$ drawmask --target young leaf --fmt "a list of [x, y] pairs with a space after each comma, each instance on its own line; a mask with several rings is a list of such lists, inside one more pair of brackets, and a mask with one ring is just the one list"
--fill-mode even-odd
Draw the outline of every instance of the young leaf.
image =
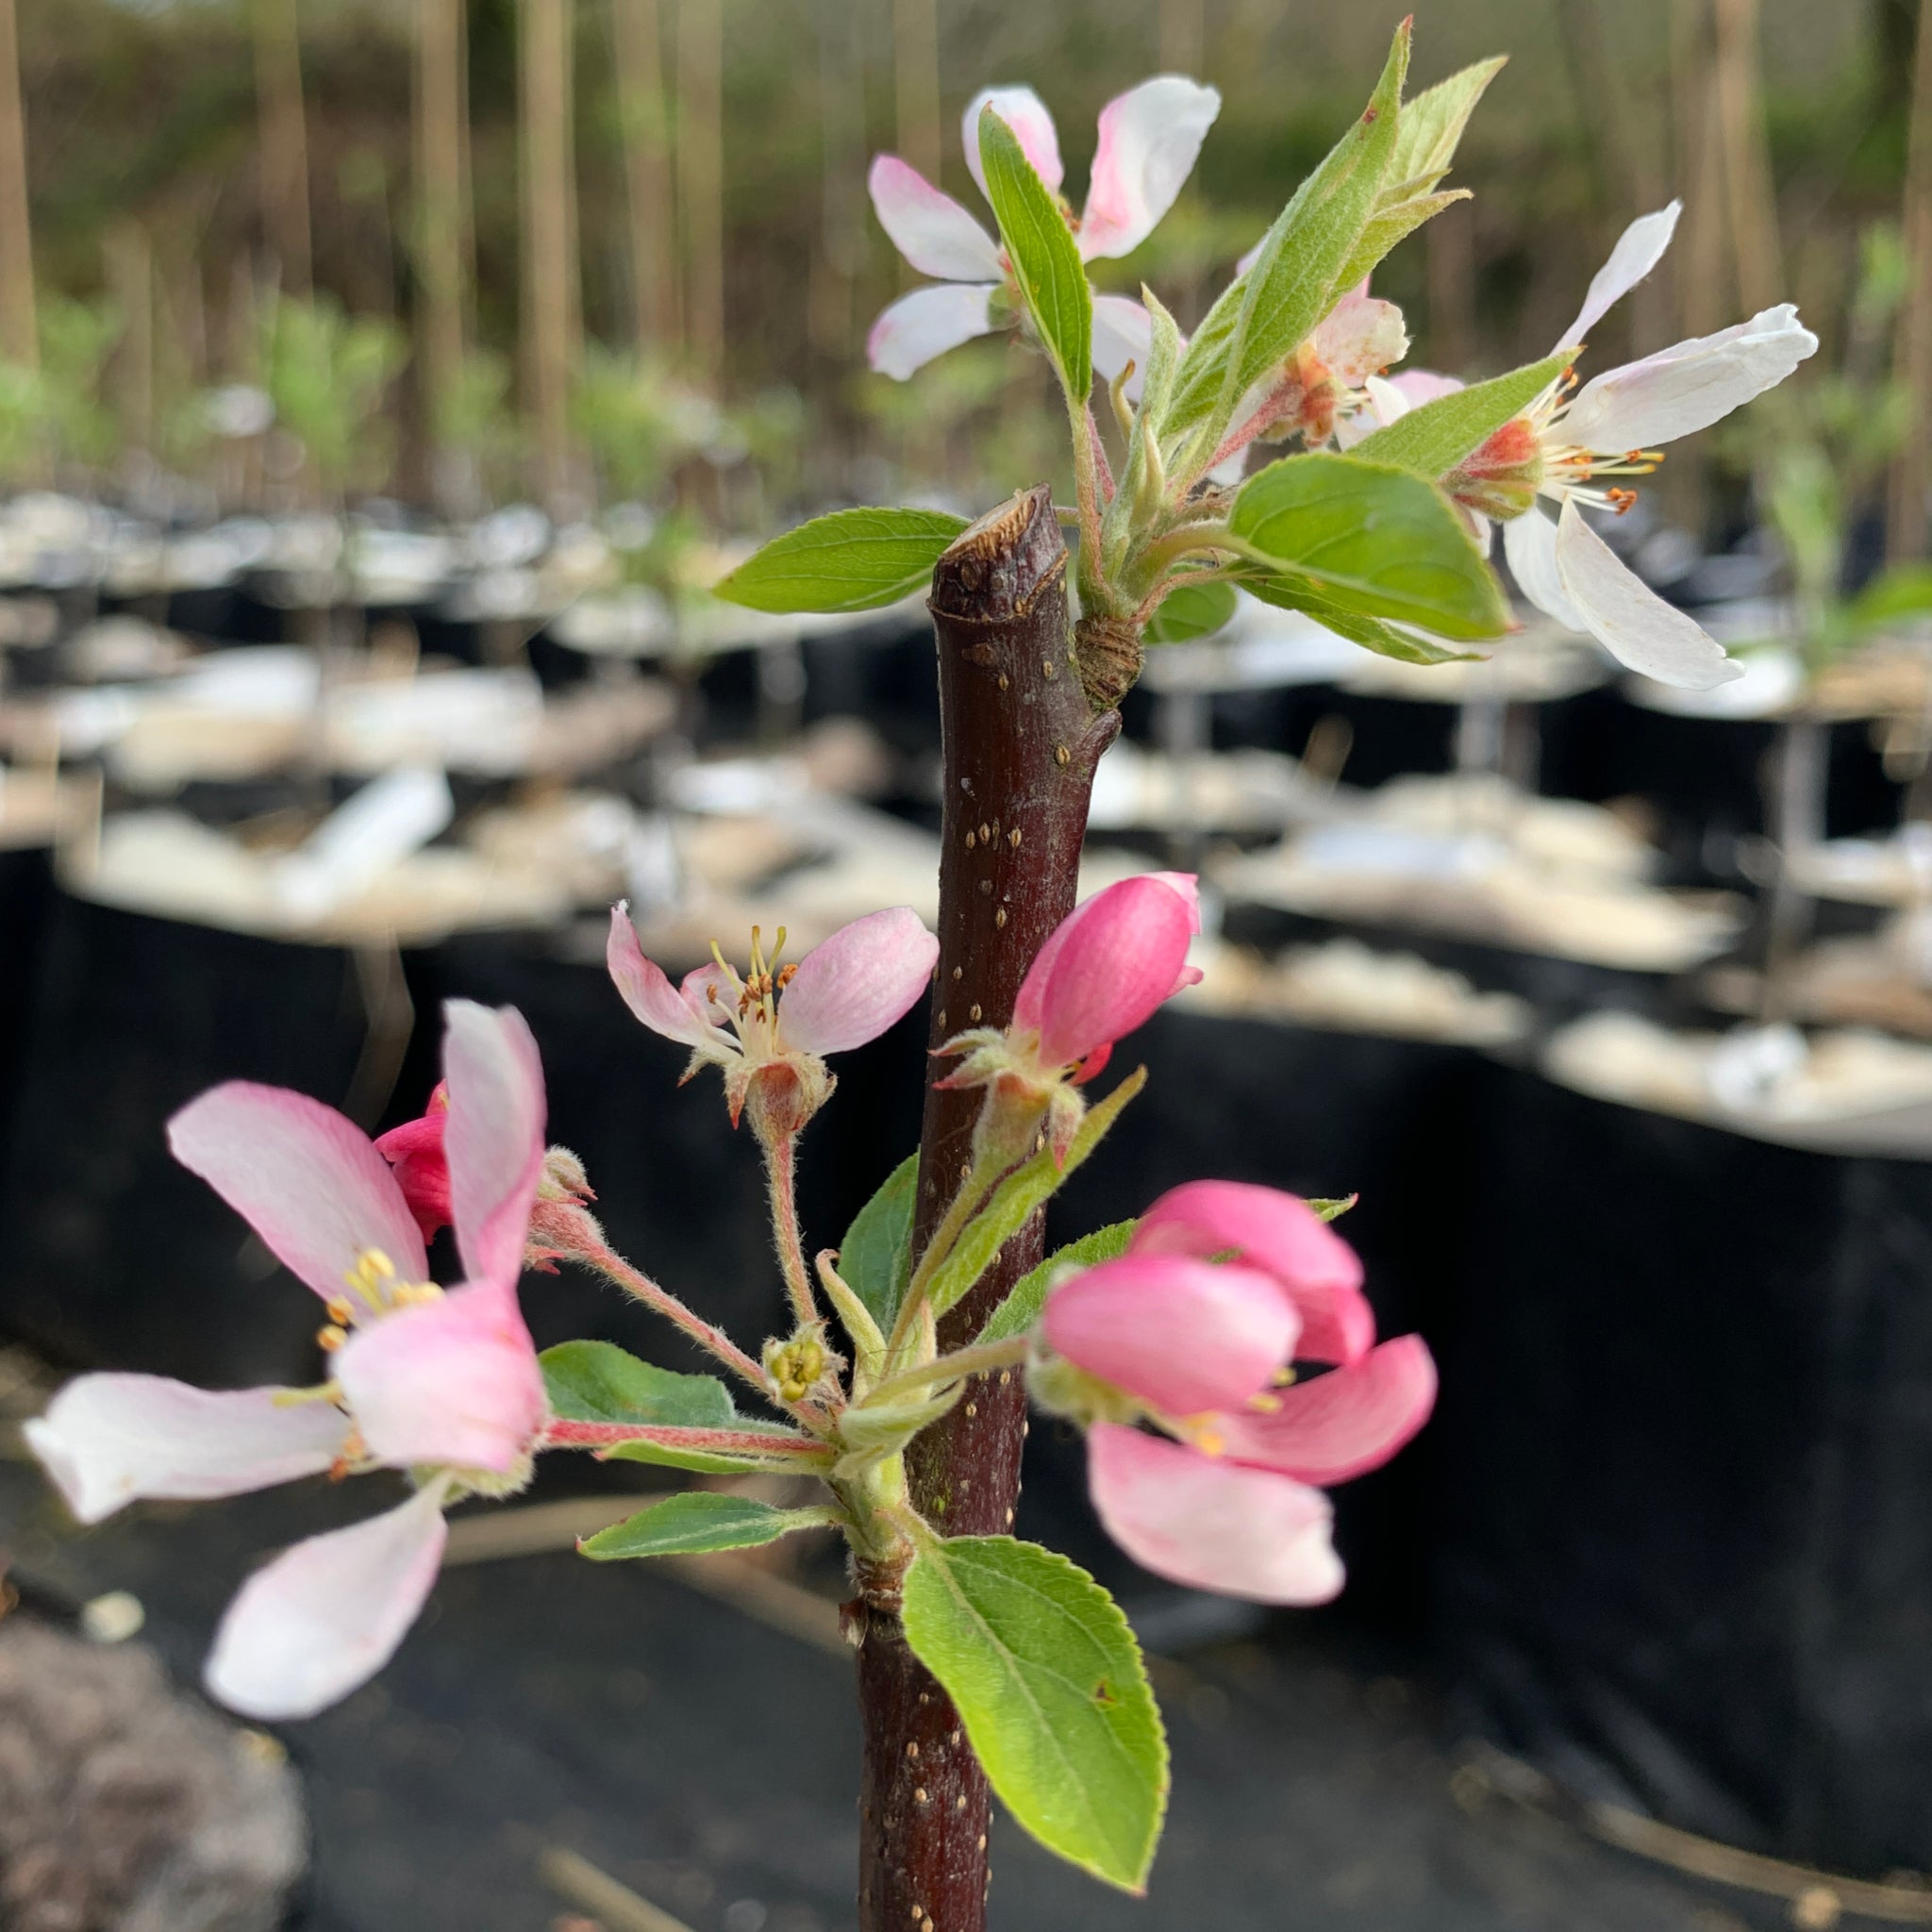
[[1075, 1133], [1062, 1167], [1056, 1165], [1051, 1149], [1039, 1153], [1006, 1176], [966, 1227], [926, 1288], [934, 1315], [943, 1315], [970, 1291], [1008, 1241], [1093, 1151], [1124, 1107], [1146, 1083], [1144, 1066], [1126, 1078], [1087, 1114]]
[[1137, 1642], [1116, 1603], [1092, 1578], [1061, 1556], [1008, 1537], [965, 1537], [925, 1543], [908, 1570], [904, 1586], [904, 1624], [908, 1641], [953, 1699], [977, 1757], [1007, 1810], [1048, 1849], [1094, 1875], [1137, 1895], [1144, 1891], [1170, 1786], [1166, 1739]]
[[1417, 228], [1456, 202], [1472, 198], [1470, 190], [1457, 189], [1407, 197], [1386, 205], [1371, 217], [1354, 252], [1337, 278], [1337, 287], [1345, 291], [1365, 279], [1396, 245]]
[[839, 1274], [862, 1301], [883, 1333], [891, 1333], [910, 1273], [910, 1249], [916, 1200], [917, 1151], [899, 1163], [855, 1217], [839, 1246]]
[[1246, 480], [1230, 513], [1227, 526], [1256, 562], [1313, 579], [1336, 606], [1360, 614], [1410, 624], [1453, 640], [1493, 638], [1507, 629], [1508, 612], [1499, 585], [1446, 498], [1432, 483], [1399, 469], [1322, 451], [1278, 460]]
[[1064, 1268], [1088, 1268], [1124, 1254], [1136, 1224], [1133, 1220], [1107, 1225], [1054, 1252], [1021, 1279], [991, 1315], [976, 1340], [981, 1344], [1024, 1335], [1038, 1320], [1056, 1274]]
[[1263, 602], [1307, 614], [1341, 636], [1374, 652], [1399, 661], [1426, 665], [1478, 659], [1482, 653], [1457, 651], [1417, 633], [1341, 607], [1313, 579], [1287, 573], [1259, 573], [1241, 577], [1242, 588]]
[[829, 1509], [786, 1510], [745, 1497], [696, 1491], [679, 1493], [579, 1542], [580, 1553], [598, 1561], [692, 1554], [748, 1548], [767, 1543], [794, 1531], [822, 1525], [832, 1520]]
[[[791, 1442], [792, 1432], [739, 1415], [729, 1391], [716, 1377], [673, 1372], [641, 1360], [612, 1343], [579, 1340], [553, 1346], [540, 1356], [551, 1414], [561, 1421], [627, 1426], [644, 1425], [772, 1434], [777, 1441]], [[734, 1473], [766, 1468], [775, 1458], [633, 1441], [603, 1448], [605, 1457], [707, 1473]]]
[[1339, 280], [1376, 207], [1397, 136], [1400, 96], [1409, 52], [1409, 27], [1398, 26], [1381, 77], [1366, 110], [1299, 189], [1269, 231], [1246, 274], [1213, 307], [1184, 358], [1169, 419], [1170, 431], [1203, 423], [1195, 441], [1211, 449], [1245, 391], [1283, 362], [1327, 313], [1343, 285]]
[[844, 613], [886, 607], [925, 587], [940, 556], [967, 526], [966, 520], [943, 512], [911, 508], [852, 508], [821, 516], [772, 541], [713, 586], [714, 596], [769, 613]]
[[1358, 1202], [1359, 1196], [1357, 1192], [1344, 1197], [1307, 1197], [1305, 1204], [1324, 1222], [1333, 1222], [1353, 1208]]
[[1406, 197], [1428, 192], [1452, 165], [1459, 141], [1474, 109], [1508, 58], [1497, 57], [1469, 66], [1405, 102], [1401, 108], [1396, 142], [1388, 175], [1391, 192]]
[[1084, 408], [1091, 383], [1092, 300], [1077, 244], [1056, 198], [1034, 171], [1014, 133], [990, 104], [981, 112], [977, 136], [987, 191], [1019, 289], [1041, 341], [1054, 362], [1069, 402], [1076, 411]]
[[1217, 579], [1196, 585], [1183, 581], [1164, 598], [1143, 635], [1148, 644], [1174, 643], [1203, 637], [1222, 629], [1234, 616], [1237, 601], [1233, 586], [1225, 580]]
[[1364, 438], [1350, 453], [1357, 459], [1391, 465], [1434, 481], [1448, 474], [1560, 377], [1575, 351], [1562, 349], [1542, 360], [1424, 403]]
[[613, 1343], [578, 1340], [549, 1348], [539, 1357], [552, 1415], [578, 1422], [717, 1428], [742, 1426], [728, 1391], [717, 1377], [671, 1372], [637, 1358]]
[[1904, 562], [1888, 567], [1871, 581], [1847, 608], [1846, 617], [1853, 629], [1861, 630], [1909, 618], [1920, 617], [1932, 610], [1932, 566], [1920, 562]]

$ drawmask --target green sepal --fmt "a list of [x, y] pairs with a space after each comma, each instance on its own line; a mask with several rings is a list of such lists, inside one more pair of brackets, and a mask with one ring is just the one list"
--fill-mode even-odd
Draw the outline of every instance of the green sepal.
[[904, 1626], [908, 1642], [951, 1697], [992, 1788], [1017, 1822], [1048, 1849], [1093, 1875], [1137, 1895], [1143, 1891], [1162, 1824], [1170, 1780], [1167, 1741], [1138, 1643], [1124, 1615], [1107, 1591], [1065, 1557], [1008, 1536], [924, 1541], [904, 1580]]
[[913, 508], [851, 508], [818, 517], [773, 540], [712, 587], [712, 594], [725, 601], [771, 613], [848, 613], [887, 607], [926, 587], [939, 558], [967, 525], [966, 520], [944, 512]]

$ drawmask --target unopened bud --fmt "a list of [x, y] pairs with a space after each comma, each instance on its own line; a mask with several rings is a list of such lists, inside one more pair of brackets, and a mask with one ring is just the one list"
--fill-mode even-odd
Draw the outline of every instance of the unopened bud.
[[596, 1199], [595, 1193], [589, 1184], [586, 1170], [580, 1158], [573, 1150], [559, 1145], [551, 1147], [546, 1151], [537, 1194], [541, 1200], [583, 1202]]
[[808, 1329], [781, 1343], [774, 1341], [767, 1343], [763, 1363], [778, 1392], [786, 1401], [800, 1402], [811, 1393], [826, 1372], [829, 1357], [821, 1339]]

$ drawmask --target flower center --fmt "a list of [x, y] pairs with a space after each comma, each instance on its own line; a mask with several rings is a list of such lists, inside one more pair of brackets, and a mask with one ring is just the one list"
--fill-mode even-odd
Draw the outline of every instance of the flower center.
[[330, 1320], [318, 1332], [317, 1342], [325, 1352], [333, 1353], [346, 1342], [351, 1326], [441, 1297], [443, 1290], [434, 1282], [409, 1283], [402, 1280], [391, 1259], [382, 1251], [373, 1247], [362, 1250], [343, 1278], [349, 1292], [333, 1297], [325, 1304]]
[[769, 957], [763, 949], [761, 928], [753, 926], [749, 968], [742, 977], [725, 961], [715, 939], [710, 948], [722, 978], [706, 984], [707, 1004], [724, 1012], [749, 1058], [767, 1058], [780, 1052], [777, 1026], [778, 996], [798, 969], [795, 963], [779, 965], [787, 936], [785, 927], [779, 927]]

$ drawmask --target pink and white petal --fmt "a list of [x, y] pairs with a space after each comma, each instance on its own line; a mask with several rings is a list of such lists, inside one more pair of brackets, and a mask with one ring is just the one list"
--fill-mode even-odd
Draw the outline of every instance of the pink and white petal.
[[1410, 1334], [1378, 1345], [1354, 1366], [1338, 1368], [1278, 1391], [1273, 1412], [1238, 1411], [1220, 1417], [1216, 1432], [1228, 1459], [1274, 1471], [1324, 1488], [1352, 1479], [1385, 1463], [1418, 1433], [1432, 1412], [1438, 1386], [1435, 1364], [1422, 1338]]
[[446, 1539], [441, 1484], [433, 1484], [399, 1507], [371, 1520], [299, 1542], [248, 1579], [225, 1613], [205, 1670], [205, 1686], [219, 1702], [243, 1715], [265, 1722], [310, 1717], [358, 1689], [386, 1664], [415, 1620], [435, 1580]]
[[660, 967], [644, 956], [624, 902], [613, 907], [607, 946], [607, 967], [612, 980], [635, 1017], [658, 1034], [694, 1047], [710, 1041], [716, 1030], [684, 992], [674, 987]]
[[1589, 623], [1565, 591], [1556, 561], [1557, 526], [1533, 505], [1528, 510], [1501, 524], [1504, 552], [1520, 592], [1534, 608], [1573, 632], [1588, 633]]
[[335, 1376], [361, 1438], [376, 1459], [400, 1469], [433, 1463], [506, 1474], [527, 1453], [547, 1414], [542, 1378], [529, 1334], [514, 1303], [492, 1283], [475, 1283], [358, 1327], [334, 1358]]
[[1001, 279], [1004, 270], [998, 245], [967, 209], [931, 184], [913, 168], [894, 155], [875, 156], [867, 180], [878, 221], [901, 255], [918, 272], [941, 280], [977, 282]]
[[450, 1099], [444, 1130], [452, 1214], [459, 1257], [468, 1278], [513, 1290], [522, 1269], [527, 1226], [544, 1158], [545, 1097], [541, 1057], [526, 1023], [514, 1008], [491, 1008], [454, 999], [445, 1005], [444, 1074]]
[[1363, 287], [1346, 292], [1315, 330], [1312, 340], [1313, 354], [1333, 375], [1351, 388], [1361, 386], [1371, 375], [1378, 376], [1407, 353], [1408, 338], [1402, 311], [1395, 304], [1367, 295]]
[[1206, 135], [1218, 114], [1222, 99], [1216, 90], [1179, 75], [1155, 76], [1108, 103], [1098, 117], [1099, 139], [1078, 231], [1079, 251], [1084, 259], [1124, 257], [1141, 242], [1172, 207], [1192, 169]]
[[1579, 347], [1607, 309], [1651, 273], [1668, 247], [1681, 211], [1681, 203], [1674, 199], [1666, 208], [1633, 221], [1620, 237], [1607, 260], [1593, 278], [1574, 325], [1558, 338], [1555, 347]]
[[1554, 432], [1581, 448], [1608, 454], [1653, 448], [1711, 425], [1760, 393], [1785, 381], [1818, 347], [1818, 338], [1799, 323], [1794, 306], [1781, 305], [1714, 335], [1689, 341], [1595, 377], [1574, 398]]
[[1128, 1252], [1138, 1254], [1183, 1254], [1206, 1258], [1232, 1252], [1248, 1266], [1271, 1274], [1302, 1321], [1297, 1355], [1307, 1361], [1357, 1362], [1374, 1343], [1374, 1312], [1360, 1290], [1362, 1266], [1351, 1248], [1300, 1198], [1258, 1184], [1208, 1180], [1183, 1184], [1161, 1196], [1141, 1219]]
[[1693, 690], [1710, 689], [1742, 675], [1742, 667], [1728, 658], [1721, 645], [1690, 617], [1655, 593], [1617, 558], [1586, 521], [1573, 498], [1565, 504], [1556, 537], [1556, 560], [1564, 593], [1583, 618], [1586, 627], [1623, 665], [1662, 683]]
[[1029, 163], [1050, 191], [1058, 192], [1065, 174], [1058, 148], [1057, 129], [1050, 112], [1032, 88], [1016, 86], [983, 89], [972, 98], [962, 117], [962, 141], [968, 167], [983, 195], [987, 191], [980, 156], [979, 131], [981, 111], [989, 104], [1014, 132]]
[[1041, 1059], [1050, 1066], [1072, 1064], [1139, 1028], [1177, 988], [1198, 909], [1158, 876], [1142, 875], [1109, 886], [1070, 915], [1029, 969], [1015, 1006], [1015, 1024], [1039, 1026]]
[[1428, 370], [1415, 369], [1404, 371], [1387, 380], [1388, 385], [1401, 397], [1408, 408], [1460, 391], [1466, 386], [1461, 378]]
[[841, 927], [805, 956], [779, 998], [778, 1024], [784, 1044], [819, 1056], [848, 1050], [878, 1037], [912, 1008], [928, 984], [938, 958], [939, 942], [910, 908], [899, 907], [869, 914]]
[[1235, 1465], [1120, 1425], [1102, 1424], [1089, 1431], [1089, 1482], [1096, 1511], [1111, 1538], [1144, 1568], [1175, 1583], [1263, 1603], [1307, 1607], [1331, 1601], [1343, 1586], [1344, 1571], [1331, 1541], [1332, 1506], [1321, 1491], [1275, 1473]]
[[722, 1038], [720, 1043], [729, 1045], [733, 1043], [728, 1029], [734, 1015], [739, 984], [713, 960], [690, 970], [679, 984], [679, 994], [690, 1008], [711, 1025]]
[[303, 1281], [325, 1299], [341, 1293], [346, 1275], [366, 1250], [378, 1248], [411, 1281], [426, 1277], [427, 1264], [420, 1229], [388, 1163], [362, 1131], [325, 1104], [287, 1089], [232, 1081], [205, 1093], [178, 1111], [168, 1124], [168, 1143], [176, 1159], [202, 1178], [249, 1223], [267, 1247]]
[[270, 1388], [215, 1392], [150, 1374], [110, 1373], [83, 1375], [60, 1390], [43, 1415], [22, 1425], [25, 1441], [81, 1523], [97, 1523], [134, 1499], [201, 1500], [239, 1494], [325, 1471], [344, 1447], [350, 1425], [341, 1411], [324, 1401], [288, 1401], [289, 1391]]
[[1095, 371], [1109, 383], [1131, 362], [1134, 369], [1123, 391], [1127, 401], [1138, 402], [1142, 392], [1151, 349], [1151, 322], [1142, 304], [1125, 297], [1101, 294], [1093, 297], [1092, 357]]
[[907, 380], [927, 362], [956, 346], [994, 330], [990, 303], [1000, 285], [949, 283], [915, 290], [889, 306], [875, 321], [866, 341], [869, 365], [876, 372], [899, 380]]
[[1301, 1324], [1270, 1277], [1252, 1270], [1181, 1257], [1129, 1255], [1088, 1269], [1058, 1288], [1045, 1304], [1041, 1331], [1050, 1347], [1072, 1363], [1170, 1418], [1237, 1407], [1270, 1387], [1274, 1374], [1292, 1357]]

